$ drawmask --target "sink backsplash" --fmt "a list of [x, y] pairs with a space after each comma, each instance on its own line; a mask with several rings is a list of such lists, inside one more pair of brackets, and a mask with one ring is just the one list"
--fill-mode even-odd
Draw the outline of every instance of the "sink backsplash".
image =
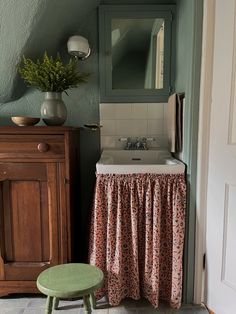
[[149, 145], [150, 147], [163, 148], [167, 147], [166, 115], [166, 103], [110, 103], [100, 103], [100, 124], [104, 126], [101, 129], [101, 148], [123, 148], [126, 144], [118, 139], [120, 138], [131, 137], [150, 137], [154, 139]]

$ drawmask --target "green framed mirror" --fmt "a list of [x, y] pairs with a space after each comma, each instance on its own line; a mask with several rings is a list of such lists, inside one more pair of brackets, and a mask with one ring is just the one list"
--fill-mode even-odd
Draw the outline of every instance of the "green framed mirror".
[[175, 5], [103, 5], [99, 7], [99, 61], [100, 83], [100, 97], [101, 102], [163, 102], [167, 100], [173, 86], [174, 50], [174, 33], [173, 20], [175, 9]]

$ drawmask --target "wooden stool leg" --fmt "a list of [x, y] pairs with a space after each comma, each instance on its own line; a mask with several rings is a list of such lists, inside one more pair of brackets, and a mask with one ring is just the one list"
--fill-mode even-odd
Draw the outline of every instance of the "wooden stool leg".
[[53, 309], [56, 310], [58, 309], [59, 302], [59, 298], [54, 297], [53, 300]]
[[96, 300], [94, 294], [95, 293], [91, 293], [90, 296], [90, 302], [92, 306], [93, 309], [96, 309]]
[[90, 300], [89, 299], [89, 295], [85, 295], [84, 297], [83, 295], [84, 306], [85, 312], [86, 314], [90, 314], [92, 313], [91, 308]]
[[52, 312], [53, 298], [54, 297], [48, 296], [47, 298], [46, 307], [45, 314], [51, 314]]

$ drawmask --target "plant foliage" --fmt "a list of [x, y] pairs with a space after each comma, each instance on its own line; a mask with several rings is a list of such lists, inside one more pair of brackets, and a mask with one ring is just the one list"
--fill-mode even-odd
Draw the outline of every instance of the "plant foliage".
[[25, 81], [28, 85], [36, 88], [44, 92], [62, 92], [72, 88], [77, 87], [81, 83], [87, 82], [88, 74], [82, 73], [77, 72], [77, 63], [76, 59], [70, 58], [69, 63], [63, 63], [59, 53], [56, 58], [49, 56], [46, 51], [42, 60], [37, 59], [36, 62], [31, 59], [24, 56], [22, 62], [19, 66], [18, 71], [20, 75]]

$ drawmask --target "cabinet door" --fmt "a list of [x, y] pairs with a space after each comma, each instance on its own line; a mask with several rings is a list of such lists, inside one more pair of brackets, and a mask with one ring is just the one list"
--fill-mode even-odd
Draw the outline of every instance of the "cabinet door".
[[58, 185], [59, 178], [58, 167], [56, 163], [38, 163], [0, 163], [0, 265], [0, 280], [35, 280], [40, 272], [46, 267], [58, 264], [59, 260], [58, 211], [59, 206]]

